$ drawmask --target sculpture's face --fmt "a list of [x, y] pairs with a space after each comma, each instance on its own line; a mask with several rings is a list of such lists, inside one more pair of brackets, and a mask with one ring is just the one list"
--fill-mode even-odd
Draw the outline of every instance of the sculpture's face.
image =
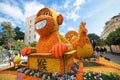
[[47, 8], [43, 8], [45, 9], [40, 10], [37, 15], [36, 17], [35, 24], [35, 28], [39, 35], [47, 35], [47, 34], [52, 32], [50, 31], [52, 31], [55, 24], [54, 25], [55, 22], [52, 16], [52, 15], [51, 11]]
[[59, 25], [58, 27], [59, 23], [58, 24], [59, 19], [58, 21], [59, 16], [60, 15], [58, 15], [53, 11], [52, 10], [47, 8], [44, 8], [38, 12], [36, 16], [35, 25], [35, 29], [39, 35], [43, 36], [48, 35], [55, 31], [55, 30], [59, 30], [58, 29]]

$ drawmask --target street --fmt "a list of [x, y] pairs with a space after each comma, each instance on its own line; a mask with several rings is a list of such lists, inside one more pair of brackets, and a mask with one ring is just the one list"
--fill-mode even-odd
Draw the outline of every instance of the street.
[[119, 64], [120, 64], [120, 56], [112, 54], [110, 54], [109, 52], [101, 55], [110, 59], [110, 60]]

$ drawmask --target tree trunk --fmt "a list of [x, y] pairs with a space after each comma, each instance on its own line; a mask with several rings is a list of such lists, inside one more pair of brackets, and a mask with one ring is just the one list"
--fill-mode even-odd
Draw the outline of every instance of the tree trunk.
[[113, 51], [111, 45], [110, 46], [110, 50], [113, 54]]

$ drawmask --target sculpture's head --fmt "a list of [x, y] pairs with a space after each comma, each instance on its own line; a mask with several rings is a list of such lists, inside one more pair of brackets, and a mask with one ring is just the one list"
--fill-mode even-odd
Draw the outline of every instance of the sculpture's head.
[[80, 25], [81, 27], [85, 27], [86, 26], [86, 22], [81, 22]]
[[59, 25], [61, 25], [63, 21], [63, 16], [60, 14], [57, 15], [56, 12], [55, 12], [52, 10], [48, 8], [44, 8], [42, 9], [37, 13], [35, 21], [35, 29], [39, 35], [44, 36], [48, 35], [54, 32], [54, 31], [58, 31], [59, 29]]
[[85, 26], [86, 26], [86, 22], [81, 22], [78, 30], [78, 34], [82, 34], [80, 33], [82, 32], [86, 34], [88, 32]]

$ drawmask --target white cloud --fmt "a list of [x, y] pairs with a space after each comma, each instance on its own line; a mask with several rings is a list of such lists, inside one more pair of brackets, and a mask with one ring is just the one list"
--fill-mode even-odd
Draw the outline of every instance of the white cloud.
[[58, 12], [59, 11], [70, 9], [71, 5], [70, 7], [70, 4], [72, 0], [67, 0], [63, 3], [65, 4], [59, 5], [58, 5], [54, 3], [51, 5], [51, 7], [53, 10]]
[[70, 11], [72, 12], [68, 12], [66, 16], [67, 19], [73, 19], [73, 21], [75, 21], [80, 18], [80, 16], [77, 12], [79, 9], [79, 7], [78, 7], [73, 10]]
[[91, 14], [86, 14], [88, 15], [82, 17], [85, 19], [89, 18], [93, 16], [93, 14], [89, 13]]
[[66, 22], [65, 24], [64, 20], [61, 26], [66, 26]]
[[85, 0], [76, 0], [74, 4], [72, 5], [77, 7], [80, 6], [84, 3], [85, 3]]
[[59, 14], [59, 11], [63, 9], [63, 6], [59, 5], [58, 7], [58, 5], [54, 3], [54, 4], [51, 5], [51, 7], [53, 10], [58, 12]]
[[9, 4], [4, 3], [0, 3], [1, 7], [0, 5], [0, 12], [7, 15], [11, 16], [11, 17], [19, 19], [23, 21], [23, 14], [20, 8], [16, 6], [13, 6]]
[[[15, 25], [15, 24], [19, 26], [18, 24], [24, 24], [26, 17], [28, 17], [36, 14], [41, 8], [45, 7], [44, 5], [39, 3], [35, 0], [35, 1], [28, 2], [20, 1], [20, 2], [23, 7], [23, 9], [22, 9], [17, 5], [20, 5], [16, 2], [15, 1], [14, 5], [9, 4], [12, 2], [13, 4], [14, 0], [10, 0], [12, 1], [0, 2], [0, 12], [7, 15], [11, 17], [13, 19], [5, 18], [8, 19]], [[56, 4], [51, 5], [52, 9], [53, 9], [58, 12], [62, 12], [62, 14], [66, 17], [64, 18], [71, 19], [74, 21], [78, 20], [80, 17], [79, 13], [80, 7], [85, 1], [86, 0], [67, 0], [64, 4], [60, 5], [56, 5]], [[1, 21], [6, 21], [5, 19], [1, 19]], [[64, 26], [67, 24], [63, 23], [62, 26]]]
[[66, 13], [66, 18], [68, 19], [72, 19], [74, 21], [78, 20], [80, 17], [79, 13], [80, 7], [84, 2], [85, 4], [85, 0], [75, 0], [75, 2], [74, 2], [72, 7], [71, 8], [72, 1], [71, 4], [68, 5], [69, 2], [70, 4], [70, 1], [69, 1], [65, 3], [66, 7], [70, 6], [69, 12]]
[[95, 15], [101, 13], [99, 12], [104, 12], [104, 11], [108, 9], [106, 8], [110, 8], [114, 3], [117, 3], [113, 0], [109, 1], [103, 3], [99, 5], [99, 3], [96, 7], [95, 6], [93, 10], [92, 8], [92, 10], [88, 12], [86, 16], [84, 16], [82, 17], [86, 19], [87, 18], [89, 18]]
[[18, 1], [12, 0], [6, 0], [6, 3], [9, 4], [16, 6], [17, 6], [21, 3], [16, 2]]
[[9, 20], [5, 18], [1, 18], [0, 16], [0, 22], [4, 21], [8, 21]]
[[76, 30], [72, 27], [70, 27], [69, 26], [68, 31], [74, 30], [74, 31]]
[[[8, 16], [9, 17], [2, 16], [4, 17], [0, 17], [0, 22], [6, 21], [10, 21], [13, 25], [14, 26], [20, 26], [22, 23], [23, 25], [24, 26], [26, 18], [27, 17], [34, 15], [42, 8], [45, 6], [41, 4], [40, 4], [35, 1], [31, 2], [20, 2], [24, 4], [20, 4], [24, 6], [22, 10], [18, 5], [18, 3], [11, 0], [11, 1], [0, 2], [0, 13], [2, 13]], [[9, 4], [11, 3], [14, 3], [14, 5]], [[23, 11], [25, 12], [22, 12]]]
[[15, 25], [13, 21], [9, 19], [3, 18], [0, 17], [0, 23], [4, 21], [8, 22], [12, 22], [12, 26], [16, 27], [14, 26], [16, 26], [16, 23]]
[[64, 5], [64, 8], [68, 8], [69, 5], [71, 1], [69, 0], [67, 0]]
[[[78, 20], [80, 17], [79, 13], [80, 7], [84, 2], [85, 4], [85, 0], [68, 0], [64, 2], [65, 3], [61, 5], [53, 4], [52, 4], [51, 8], [58, 12], [62, 12], [63, 16], [64, 15], [66, 19], [72, 19], [74, 21]], [[72, 5], [74, 6], [71, 6]]]
[[44, 5], [43, 4], [39, 4], [35, 1], [31, 2], [29, 2], [24, 4], [25, 13], [24, 11], [25, 15], [24, 13], [25, 17], [29, 17], [29, 16], [37, 14], [38, 11], [44, 7]]
[[64, 32], [60, 32], [61, 35], [64, 36], [65, 36], [65, 33]]
[[13, 18], [15, 18], [24, 22], [26, 17], [33, 15], [35, 15], [40, 9], [44, 7], [44, 5], [40, 4], [39, 4], [35, 1], [31, 2], [24, 3], [24, 14], [22, 11], [17, 5], [17, 4], [16, 2], [16, 6], [11, 5], [7, 2], [8, 3], [0, 3], [1, 7], [0, 5], [0, 12], [4, 14], [8, 15]]

